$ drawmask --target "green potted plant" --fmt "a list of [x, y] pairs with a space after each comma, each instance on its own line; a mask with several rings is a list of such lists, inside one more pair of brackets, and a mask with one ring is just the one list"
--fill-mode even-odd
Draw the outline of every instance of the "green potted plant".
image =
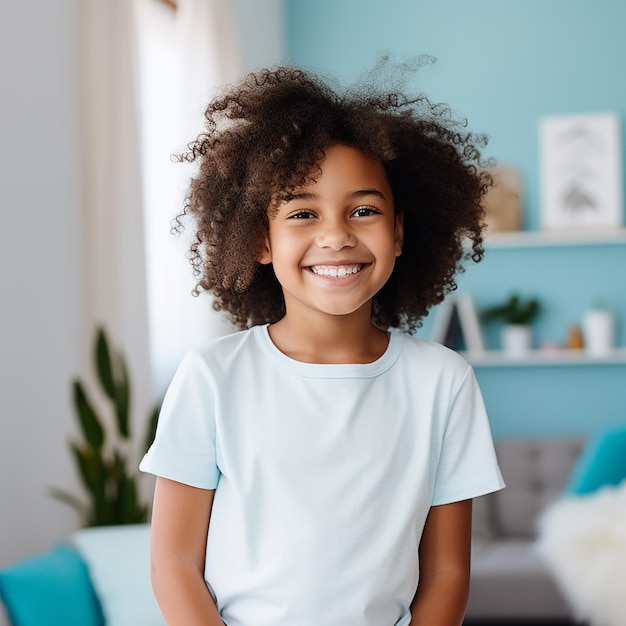
[[483, 321], [488, 322], [500, 320], [504, 323], [501, 336], [503, 350], [508, 354], [516, 356], [524, 355], [531, 349], [532, 341], [532, 335], [531, 324], [537, 317], [540, 311], [539, 301], [535, 298], [523, 299], [517, 294], [512, 294], [504, 303], [486, 309], [482, 314]]
[[123, 354], [112, 350], [103, 328], [97, 328], [94, 350], [95, 370], [104, 401], [101, 405], [111, 407], [106, 418], [99, 413], [80, 380], [72, 381], [73, 402], [81, 436], [80, 440], [70, 442], [69, 446], [79, 475], [87, 496], [86, 500], [62, 489], [51, 489], [51, 495], [75, 508], [80, 515], [85, 526], [99, 526], [143, 523], [148, 520], [148, 505], [141, 501], [138, 488], [139, 472], [137, 468], [139, 458], [147, 449], [153, 441], [160, 408], [160, 402], [152, 409], [139, 450], [133, 450], [133, 443], [130, 415], [131, 383]]

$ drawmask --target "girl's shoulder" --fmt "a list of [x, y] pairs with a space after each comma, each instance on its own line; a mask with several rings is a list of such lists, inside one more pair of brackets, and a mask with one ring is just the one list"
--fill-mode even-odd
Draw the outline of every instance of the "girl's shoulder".
[[208, 343], [196, 350], [197, 354], [206, 355], [222, 352], [226, 352], [232, 350], [240, 345], [244, 345], [251, 339], [256, 327], [253, 327], [248, 329], [238, 330], [219, 336], [212, 338]]
[[190, 349], [185, 355], [181, 364], [190, 363], [196, 368], [202, 369], [209, 373], [217, 375], [221, 372], [227, 371], [233, 365], [233, 360], [250, 351], [253, 341], [253, 328], [234, 332], [211, 339], [204, 345]]
[[459, 376], [463, 376], [472, 368], [461, 354], [441, 344], [423, 339], [417, 336], [404, 334], [404, 340], [402, 354], [405, 365], [415, 367], [422, 365], [427, 366], [430, 371], [437, 371], [441, 370], [453, 373]]

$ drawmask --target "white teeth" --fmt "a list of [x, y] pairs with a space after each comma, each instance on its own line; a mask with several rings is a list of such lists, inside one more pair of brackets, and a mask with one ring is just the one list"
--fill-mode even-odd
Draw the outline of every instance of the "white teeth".
[[331, 277], [337, 277], [341, 278], [350, 275], [355, 274], [362, 269], [362, 265], [354, 265], [350, 266], [311, 266], [311, 270], [315, 273], [319, 275]]

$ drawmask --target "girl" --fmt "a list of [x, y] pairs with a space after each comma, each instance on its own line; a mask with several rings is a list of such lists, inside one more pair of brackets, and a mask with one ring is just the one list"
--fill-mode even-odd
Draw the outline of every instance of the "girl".
[[[480, 394], [472, 369], [456, 353], [398, 331], [414, 331], [429, 308], [455, 287], [454, 276], [464, 257], [482, 258], [482, 197], [490, 181], [477, 170], [482, 142], [425, 98], [375, 92], [371, 87], [337, 94], [318, 78], [291, 67], [255, 73], [214, 100], [206, 111], [206, 129], [183, 158], [200, 162], [178, 225], [187, 213], [194, 219], [196, 236], [190, 256], [200, 277], [198, 288], [213, 293], [216, 307], [243, 329], [185, 357], [165, 397], [155, 441], [140, 468], [157, 475], [152, 522], [152, 567], [154, 592], [169, 626], [444, 626], [461, 624], [468, 592], [472, 498], [503, 487]], [[472, 241], [472, 253], [464, 253], [467, 238]]]

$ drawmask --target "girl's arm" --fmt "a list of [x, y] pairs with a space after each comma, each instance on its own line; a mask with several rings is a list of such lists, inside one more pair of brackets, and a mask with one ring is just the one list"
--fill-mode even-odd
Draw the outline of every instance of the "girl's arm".
[[152, 585], [155, 596], [168, 626], [224, 626], [204, 579], [204, 569], [209, 522], [215, 490], [203, 490], [170, 480], [158, 476], [156, 483], [151, 528], [151, 557]]
[[417, 592], [411, 606], [412, 619], [409, 626], [458, 626], [462, 624], [468, 598], [470, 565], [472, 500], [467, 500], [449, 504], [431, 507], [425, 526], [419, 547], [420, 577]]

